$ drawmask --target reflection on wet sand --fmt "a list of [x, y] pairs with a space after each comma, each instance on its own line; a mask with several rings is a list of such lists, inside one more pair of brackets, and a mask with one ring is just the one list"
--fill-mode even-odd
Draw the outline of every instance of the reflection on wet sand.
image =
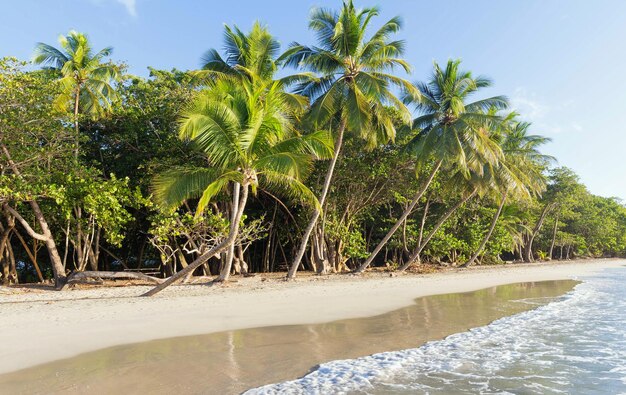
[[[240, 330], [204, 335], [160, 340], [106, 349], [0, 376], [0, 393], [14, 394], [25, 393], [150, 393], [155, 394], [217, 393], [224, 394], [241, 392], [249, 388], [302, 376], [317, 364], [330, 360], [352, 358], [379, 352], [417, 347], [425, 342], [486, 324], [498, 318], [531, 309], [571, 290], [578, 283], [574, 281], [549, 281], [499, 286], [474, 292], [431, 296], [417, 299], [414, 305], [373, 317], [345, 320], [322, 324], [270, 327]], [[324, 309], [324, 303], [341, 303], [341, 300], [330, 300], [320, 304], [319, 308]]]

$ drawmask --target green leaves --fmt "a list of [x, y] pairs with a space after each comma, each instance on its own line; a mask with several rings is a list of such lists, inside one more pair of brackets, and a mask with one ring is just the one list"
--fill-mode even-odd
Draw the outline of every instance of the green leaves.
[[[224, 60], [215, 50], [210, 50], [206, 57], [205, 69], [214, 72], [212, 82], [192, 100], [180, 117], [180, 138], [190, 140], [205, 156], [209, 168], [176, 168], [168, 170], [155, 178], [153, 188], [157, 201], [169, 208], [177, 207], [186, 200], [199, 198], [195, 215], [201, 215], [209, 203], [232, 183], [239, 183], [255, 191], [258, 183], [263, 188], [277, 190], [289, 197], [299, 201], [316, 204], [316, 200], [312, 193], [302, 182], [311, 172], [313, 160], [332, 156], [333, 144], [331, 134], [322, 130], [303, 136], [297, 131], [297, 121], [305, 109], [307, 102], [304, 97], [284, 91], [290, 79], [274, 80], [278, 44], [264, 27], [256, 23], [249, 34], [245, 34], [236, 28], [225, 27], [226, 56]], [[311, 75], [301, 74], [294, 77], [291, 82], [308, 81]]]
[[382, 107], [389, 105], [397, 107], [406, 123], [410, 121], [410, 112], [394, 94], [394, 87], [419, 97], [419, 92], [407, 81], [387, 73], [396, 67], [400, 67], [407, 71], [411, 70], [408, 64], [400, 58], [404, 50], [404, 41], [391, 41], [390, 36], [401, 28], [401, 22], [397, 16], [386, 23], [367, 40], [366, 33], [373, 18], [378, 15], [378, 9], [372, 8], [357, 10], [351, 1], [346, 1], [340, 11], [336, 12], [325, 9], [313, 9], [309, 25], [316, 35], [319, 46], [307, 46], [295, 43], [279, 58], [281, 63], [317, 73], [319, 78], [302, 82], [297, 88], [297, 92], [308, 96], [311, 102], [310, 121], [317, 127], [324, 127], [338, 118], [347, 120], [348, 129], [366, 140], [370, 149], [381, 143], [386, 143], [396, 135], [395, 126]]
[[103, 63], [104, 58], [110, 56], [113, 48], [107, 47], [94, 54], [88, 39], [84, 34], [74, 31], [70, 31], [67, 36], [60, 36], [59, 41], [61, 50], [44, 43], [37, 43], [32, 59], [33, 63], [58, 71], [61, 75], [58, 81], [60, 92], [55, 103], [55, 107], [62, 112], [74, 111], [77, 118], [77, 111], [95, 119], [111, 111], [113, 103], [119, 99], [114, 84], [121, 79], [120, 67], [111, 63]]
[[421, 95], [406, 92], [404, 101], [414, 105], [420, 114], [413, 122], [413, 126], [419, 133], [406, 147], [417, 156], [418, 164], [432, 160], [443, 160], [444, 167], [459, 171], [469, 179], [473, 173], [483, 176], [486, 170], [497, 165], [502, 156], [502, 150], [497, 141], [497, 133], [504, 119], [497, 115], [486, 113], [484, 109], [497, 110], [507, 107], [507, 102], [504, 97], [499, 96], [468, 103], [468, 99], [480, 89], [489, 86], [490, 82], [483, 77], [473, 78], [470, 72], [459, 71], [460, 61], [449, 60], [444, 70], [435, 62], [432, 78], [427, 82], [415, 84]]
[[153, 181], [153, 195], [157, 203], [168, 209], [174, 209], [178, 207], [187, 199], [198, 198], [204, 193], [202, 192], [218, 179], [218, 173], [213, 169], [186, 167], [179, 167], [170, 169], [156, 176]]

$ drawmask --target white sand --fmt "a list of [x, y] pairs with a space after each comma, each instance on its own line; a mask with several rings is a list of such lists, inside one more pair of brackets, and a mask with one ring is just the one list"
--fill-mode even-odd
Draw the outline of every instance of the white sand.
[[335, 276], [321, 277], [309, 277], [290, 283], [274, 280], [262, 281], [261, 275], [226, 286], [214, 286], [192, 285], [171, 287], [152, 298], [138, 298], [148, 287], [130, 287], [98, 288], [60, 292], [46, 291], [29, 291], [0, 288], [0, 331], [2, 339], [0, 350], [0, 373], [5, 373], [107, 347], [158, 339], [264, 326], [316, 323], [375, 315], [410, 305], [416, 297], [446, 293], [467, 292], [494, 286], [520, 282], [583, 278], [604, 268], [625, 266], [626, 260], [599, 260], [568, 263], [521, 265], [479, 268], [418, 276], [410, 275], [391, 278], [383, 274], [373, 274], [362, 277]]

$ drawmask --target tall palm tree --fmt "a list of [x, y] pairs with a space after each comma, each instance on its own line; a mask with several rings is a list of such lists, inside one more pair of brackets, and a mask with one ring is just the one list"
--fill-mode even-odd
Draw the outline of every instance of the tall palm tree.
[[71, 107], [73, 111], [73, 118], [76, 135], [76, 142], [75, 155], [78, 156], [79, 138], [79, 114], [85, 114], [91, 117], [98, 117], [110, 111], [112, 104], [118, 97], [114, 84], [120, 77], [120, 71], [119, 67], [109, 62], [104, 64], [104, 59], [112, 54], [112, 47], [106, 47], [95, 54], [86, 35], [72, 30], [65, 36], [59, 36], [60, 49], [44, 43], [37, 43], [33, 57], [33, 63], [44, 66], [60, 73], [59, 84], [61, 88], [60, 93], [55, 102], [55, 107], [59, 110], [65, 112]]
[[[162, 284], [145, 294], [150, 296], [189, 274], [213, 256], [226, 251], [236, 240], [240, 223], [250, 191], [254, 192], [260, 187], [281, 191], [289, 197], [319, 206], [314, 194], [301, 182], [311, 171], [314, 159], [331, 157], [332, 153], [332, 137], [324, 131], [300, 136], [294, 128], [294, 121], [297, 115], [305, 110], [303, 106], [294, 107], [280, 82], [255, 78], [236, 81], [229, 79], [219, 79], [195, 99], [181, 117], [180, 138], [191, 140], [206, 156], [210, 168], [185, 168], [173, 169], [156, 178], [154, 185], [155, 198], [165, 206], [173, 208], [190, 198], [199, 198], [196, 215], [201, 215], [211, 200], [233, 183], [237, 186], [234, 191], [233, 212], [229, 234], [225, 239]], [[231, 267], [225, 264], [217, 281], [224, 281], [228, 279]]]
[[[542, 154], [539, 150], [540, 146], [550, 141], [550, 139], [542, 136], [528, 134], [530, 123], [510, 119], [504, 124], [501, 145], [504, 155], [497, 165], [489, 168], [490, 176], [493, 181], [494, 191], [499, 197], [499, 204], [491, 223], [480, 245], [471, 257], [460, 267], [469, 267], [483, 251], [494, 230], [508, 198], [523, 199], [538, 195], [545, 189], [547, 181], [544, 171], [547, 165], [555, 159], [547, 155]], [[511, 118], [516, 115], [512, 114]]]
[[501, 95], [467, 103], [468, 99], [484, 88], [491, 86], [491, 81], [484, 77], [473, 77], [471, 73], [459, 70], [460, 60], [449, 60], [444, 70], [435, 62], [433, 75], [428, 83], [417, 83], [418, 96], [407, 94], [405, 101], [412, 103], [421, 114], [413, 122], [413, 128], [419, 131], [416, 137], [410, 142], [408, 149], [415, 153], [418, 167], [431, 164], [430, 172], [412, 200], [398, 220], [375, 248], [367, 259], [355, 272], [361, 273], [372, 263], [376, 256], [408, 217], [427, 189], [441, 167], [458, 169], [469, 177], [471, 171], [479, 175], [483, 173], [485, 164], [494, 165], [501, 157], [501, 149], [492, 137], [491, 126], [501, 121], [500, 116], [485, 112], [490, 109], [505, 109], [508, 105], [507, 99]]
[[[279, 60], [288, 66], [297, 67], [316, 74], [316, 78], [304, 79], [297, 85], [296, 92], [310, 98], [311, 106], [309, 120], [317, 127], [335, 127], [335, 152], [327, 171], [319, 200], [322, 206], [326, 200], [346, 130], [353, 132], [367, 141], [370, 148], [395, 138], [395, 128], [392, 117], [384, 106], [390, 105], [399, 109], [404, 122], [410, 123], [410, 111], [394, 93], [394, 87], [418, 96], [419, 92], [407, 81], [388, 73], [398, 67], [409, 73], [411, 67], [401, 58], [404, 48], [404, 42], [400, 40], [392, 41], [391, 36], [401, 29], [401, 20], [397, 17], [390, 20], [368, 37], [371, 20], [379, 14], [378, 8], [355, 9], [353, 1], [345, 1], [340, 11], [317, 8], [312, 11], [309, 27], [317, 36], [318, 46], [308, 46], [294, 43]], [[308, 241], [321, 213], [320, 209], [316, 209], [311, 217], [289, 271], [287, 277], [294, 277], [307, 247]]]
[[[272, 35], [267, 28], [256, 21], [248, 33], [243, 32], [236, 26], [224, 26], [223, 55], [215, 49], [208, 50], [202, 58], [202, 68], [194, 73], [199, 81], [210, 85], [217, 80], [230, 79], [234, 81], [266, 82], [274, 80], [278, 67], [276, 61], [279, 54], [280, 44]], [[275, 80], [287, 88], [297, 82], [311, 79], [312, 75], [308, 73], [298, 73], [285, 76]], [[284, 99], [289, 101], [291, 105], [298, 107], [305, 105], [308, 101], [304, 96], [283, 91]], [[225, 264], [230, 266], [234, 257], [234, 242], [227, 252]], [[234, 197], [238, 196], [240, 186], [237, 182], [232, 185]], [[233, 210], [231, 217], [236, 211], [236, 198], [232, 206]]]

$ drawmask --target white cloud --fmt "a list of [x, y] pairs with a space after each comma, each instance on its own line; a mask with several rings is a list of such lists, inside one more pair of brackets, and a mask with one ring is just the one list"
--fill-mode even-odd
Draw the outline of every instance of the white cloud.
[[136, 0], [88, 0], [93, 4], [99, 6], [103, 6], [109, 4], [113, 1], [123, 6], [126, 10], [129, 15], [133, 17], [137, 17]]
[[519, 87], [514, 92], [510, 99], [511, 108], [522, 115], [526, 119], [533, 122], [537, 121], [543, 118], [550, 108], [537, 100], [534, 94], [528, 93], [526, 89]]
[[551, 135], [567, 132], [582, 132], [584, 129], [582, 125], [575, 121], [560, 123], [556, 120], [566, 118], [564, 112], [574, 104], [573, 100], [565, 101], [556, 105], [547, 105], [533, 93], [522, 87], [517, 87], [510, 99], [511, 109], [519, 113], [522, 119], [526, 120], [533, 123], [533, 130], [537, 133], [541, 134], [543, 133]]
[[116, 1], [124, 6], [129, 14], [130, 15], [134, 17], [137, 15], [136, 8], [136, 0], [116, 0]]

